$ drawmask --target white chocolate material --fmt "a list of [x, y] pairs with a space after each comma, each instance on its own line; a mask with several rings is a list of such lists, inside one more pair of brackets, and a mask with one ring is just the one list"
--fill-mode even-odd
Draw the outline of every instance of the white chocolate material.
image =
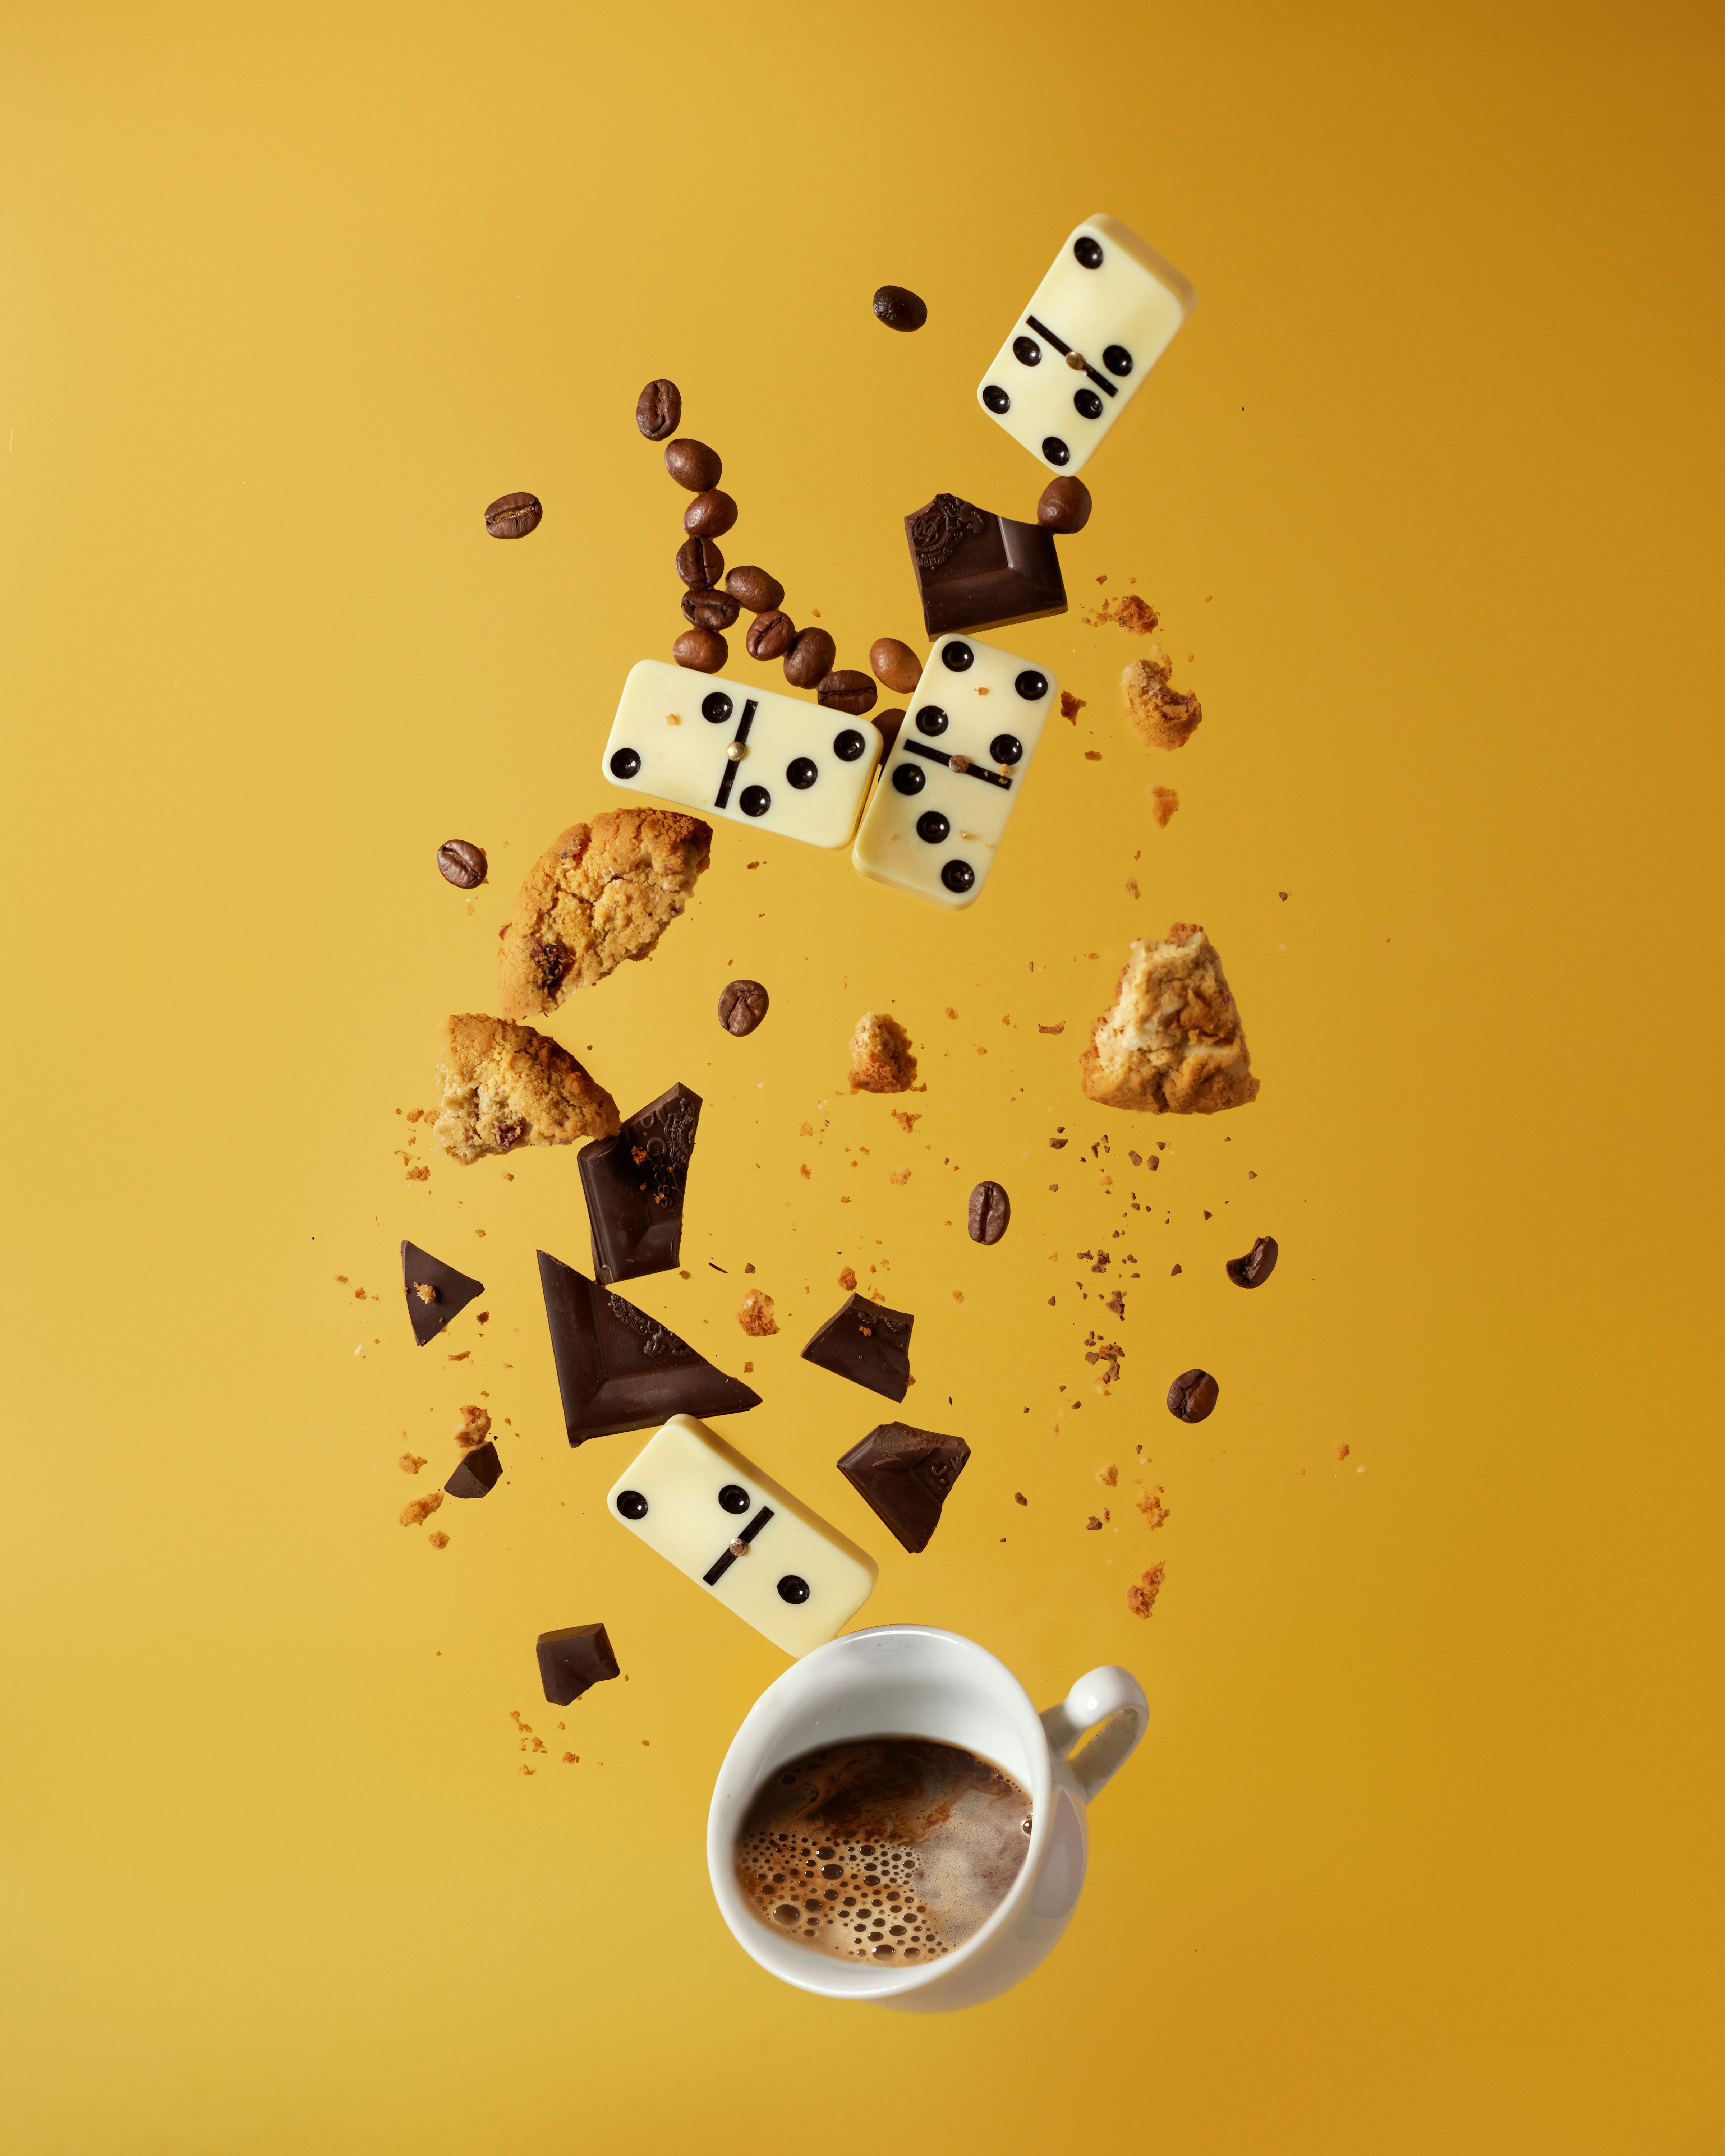
[[670, 1417], [621, 1476], [607, 1499], [612, 1516], [680, 1571], [794, 1657], [831, 1639], [868, 1599], [878, 1575], [875, 1562], [695, 1417], [685, 1414]]
[[[992, 418], [1050, 470], [1076, 475], [1094, 453], [1197, 302], [1190, 283], [1135, 233], [1109, 215], [1089, 218], [1070, 234], [978, 387], [978, 398]], [[1088, 363], [1083, 372], [1072, 367], [1068, 353]]]
[[630, 670], [602, 759], [602, 772], [614, 783], [650, 794], [706, 817], [716, 815], [822, 847], [836, 848], [850, 841], [881, 751], [881, 737], [870, 721], [665, 662], [642, 661]]
[[[936, 641], [855, 841], [852, 864], [864, 874], [952, 908], [968, 906], [979, 896], [1059, 690], [1056, 678], [1041, 668], [970, 634], [951, 634]], [[968, 770], [954, 768], [954, 759], [968, 760]]]

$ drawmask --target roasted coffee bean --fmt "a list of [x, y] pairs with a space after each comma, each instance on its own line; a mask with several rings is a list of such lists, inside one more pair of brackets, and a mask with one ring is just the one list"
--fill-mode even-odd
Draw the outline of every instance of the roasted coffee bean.
[[767, 1014], [770, 999], [767, 990], [760, 983], [747, 978], [732, 981], [722, 992], [718, 1006], [719, 1020], [727, 1032], [740, 1038], [757, 1028]]
[[636, 423], [640, 432], [649, 440], [659, 441], [674, 434], [681, 419], [681, 398], [675, 383], [662, 377], [649, 382], [640, 393], [636, 408]]
[[1010, 1219], [1010, 1201], [1006, 1189], [995, 1182], [983, 1182], [975, 1186], [969, 1198], [968, 1230], [971, 1239], [986, 1245], [999, 1243], [1006, 1231]]
[[471, 842], [458, 839], [446, 842], [439, 848], [436, 858], [439, 870], [450, 883], [464, 890], [474, 889], [485, 882], [489, 862], [484, 849]]
[[486, 530], [490, 536], [501, 539], [512, 539], [526, 536], [536, 529], [542, 519], [542, 506], [537, 498], [529, 492], [514, 492], [503, 495], [490, 504], [485, 513]]
[[767, 662], [783, 656], [793, 646], [798, 633], [792, 619], [782, 611], [773, 610], [759, 613], [747, 632], [746, 646], [750, 657]]
[[817, 702], [824, 708], [839, 711], [850, 716], [861, 716], [871, 710], [879, 696], [876, 685], [869, 675], [854, 669], [828, 673], [817, 685]]
[[1224, 1269], [1230, 1279], [1242, 1287], [1254, 1288], [1267, 1279], [1275, 1268], [1279, 1254], [1279, 1247], [1274, 1237], [1260, 1237], [1245, 1256], [1226, 1261]]
[[719, 537], [736, 523], [738, 513], [737, 506], [732, 498], [721, 490], [707, 490], [698, 494], [685, 512], [683, 522], [685, 531], [705, 537]]
[[873, 722], [883, 742], [883, 763], [886, 756], [890, 754], [906, 716], [904, 708], [896, 708], [883, 712], [877, 712], [874, 715]]
[[893, 692], [907, 695], [914, 690], [921, 679], [922, 665], [911, 648], [893, 638], [880, 638], [871, 646], [869, 655], [870, 666], [881, 682]]
[[722, 670], [729, 654], [725, 638], [715, 630], [706, 627], [693, 627], [677, 637], [672, 647], [672, 657], [677, 665], [695, 670], [714, 674]]
[[717, 452], [701, 442], [686, 437], [671, 440], [665, 452], [665, 469], [680, 485], [696, 494], [716, 487], [722, 471], [722, 461]]
[[780, 608], [785, 593], [783, 584], [757, 566], [746, 565], [732, 569], [726, 579], [726, 587], [744, 608], [758, 614]]
[[700, 589], [717, 586], [724, 572], [723, 555], [711, 541], [697, 536], [685, 540], [675, 555], [676, 574], [687, 587]]
[[798, 687], [813, 688], [831, 671], [836, 650], [833, 638], [822, 629], [809, 628], [799, 633], [783, 660], [783, 672], [788, 681]]
[[685, 618], [698, 627], [716, 631], [731, 628], [738, 616], [737, 601], [726, 592], [712, 589], [693, 589], [686, 593], [681, 604]]
[[1216, 1406], [1219, 1397], [1219, 1382], [1209, 1373], [1195, 1368], [1179, 1375], [1170, 1387], [1166, 1401], [1170, 1413], [1186, 1423], [1195, 1424], [1206, 1419]]
[[1056, 477], [1044, 490], [1037, 505], [1037, 521], [1042, 527], [1062, 533], [1075, 533], [1084, 528], [1091, 512], [1091, 496], [1082, 481], [1074, 477]]
[[920, 329], [927, 321], [927, 305], [917, 295], [906, 288], [888, 285], [878, 289], [873, 299], [873, 310], [878, 319], [889, 328], [906, 332]]

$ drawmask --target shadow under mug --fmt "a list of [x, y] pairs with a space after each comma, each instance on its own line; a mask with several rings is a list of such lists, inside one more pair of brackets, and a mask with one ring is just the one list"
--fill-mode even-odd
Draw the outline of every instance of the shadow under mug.
[[[1103, 1666], [1077, 1680], [1064, 1701], [1040, 1714], [1015, 1677], [993, 1655], [962, 1635], [931, 1627], [892, 1625], [845, 1635], [803, 1656], [761, 1696], [745, 1719], [723, 1761], [710, 1809], [707, 1843], [710, 1877], [722, 1916], [743, 1949], [771, 1974], [806, 1991], [915, 2011], [944, 2011], [978, 2003], [1012, 1988], [1046, 1956], [1066, 1929], [1084, 1881], [1087, 1852], [1086, 1808], [1136, 1747], [1147, 1725], [1147, 1702], [1135, 1678], [1118, 1666]], [[978, 1753], [1009, 1772], [1031, 1795], [1032, 1829], [1026, 1860], [1014, 1885], [985, 1924], [959, 1948], [919, 1965], [845, 1961], [818, 1953], [768, 1930], [749, 1907], [735, 1875], [734, 1852], [739, 1827], [759, 1786], [793, 1758], [825, 1745], [880, 1735], [932, 1738]]]

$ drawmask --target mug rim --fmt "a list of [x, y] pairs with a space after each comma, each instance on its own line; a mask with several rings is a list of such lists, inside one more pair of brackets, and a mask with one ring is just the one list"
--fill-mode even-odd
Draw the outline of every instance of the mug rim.
[[[969, 1637], [940, 1627], [914, 1623], [875, 1625], [839, 1635], [797, 1660], [757, 1697], [726, 1749], [710, 1803], [707, 1835], [709, 1880], [726, 1927], [739, 1945], [768, 1973], [799, 1988], [829, 1998], [870, 1999], [932, 1986], [975, 1959], [1015, 1917], [1033, 1887], [1050, 1831], [1054, 1779], [1051, 1750], [1038, 1710], [1019, 1680], [999, 1656]], [[1030, 1769], [1032, 1834], [1019, 1876], [988, 1918], [969, 1939], [949, 1953], [918, 1967], [859, 1964], [809, 1952], [765, 1929], [745, 1905], [733, 1871], [734, 1823], [720, 1815], [737, 1755], [744, 1744], [761, 1745], [756, 1720], [779, 1690], [825, 1659], [843, 1655], [866, 1640], [907, 1635], [961, 1649], [987, 1664], [1005, 1690], [1010, 1711], [1022, 1721]], [[771, 1948], [790, 1948], [809, 1969], [791, 1974], [768, 1954]], [[743, 1803], [752, 1799], [765, 1772], [765, 1760], [752, 1768]], [[854, 1980], [840, 1984], [836, 1979], [839, 1970], [849, 1971]], [[881, 1731], [880, 1735], [915, 1735], [910, 1731]]]

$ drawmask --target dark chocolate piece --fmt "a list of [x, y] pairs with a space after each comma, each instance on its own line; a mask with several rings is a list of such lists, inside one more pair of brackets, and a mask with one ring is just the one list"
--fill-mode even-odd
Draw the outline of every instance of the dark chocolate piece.
[[927, 318], [927, 305], [919, 295], [906, 288], [887, 284], [876, 290], [872, 302], [875, 315], [886, 326], [901, 332], [913, 332], [925, 325]]
[[595, 1275], [605, 1283], [676, 1268], [679, 1261], [685, 1182], [701, 1105], [700, 1097], [679, 1083], [629, 1118], [614, 1137], [596, 1140], [583, 1147], [577, 1158], [588, 1205]]
[[940, 1522], [943, 1503], [970, 1456], [970, 1448], [962, 1438], [922, 1430], [901, 1421], [879, 1425], [838, 1460], [838, 1467], [908, 1551], [916, 1553], [924, 1550]]
[[1259, 1237], [1245, 1256], [1225, 1261], [1224, 1269], [1229, 1278], [1235, 1284], [1245, 1288], [1254, 1288], [1267, 1279], [1274, 1270], [1279, 1255], [1279, 1245], [1274, 1237]]
[[594, 1438], [656, 1424], [679, 1411], [702, 1416], [743, 1411], [761, 1404], [758, 1394], [711, 1364], [659, 1321], [542, 1250], [538, 1260], [568, 1440], [572, 1447]]
[[539, 1635], [536, 1649], [545, 1697], [549, 1702], [562, 1706], [572, 1703], [595, 1683], [619, 1677], [619, 1665], [603, 1624], [594, 1622]]
[[902, 1400], [910, 1385], [909, 1349], [914, 1317], [870, 1302], [866, 1297], [853, 1292], [841, 1308], [819, 1327], [801, 1352], [803, 1358], [896, 1401]]
[[1041, 526], [1002, 518], [948, 494], [941, 494], [904, 521], [927, 633], [932, 638], [954, 631], [979, 631], [1063, 613], [1068, 606], [1053, 534]]
[[448, 1494], [459, 1499], [484, 1498], [495, 1486], [502, 1474], [501, 1462], [494, 1443], [488, 1441], [465, 1455], [443, 1487]]
[[[400, 1247], [408, 1310], [417, 1343], [423, 1347], [434, 1338], [467, 1304], [485, 1292], [483, 1285], [404, 1240]], [[418, 1291], [424, 1287], [434, 1291], [430, 1299]]]

